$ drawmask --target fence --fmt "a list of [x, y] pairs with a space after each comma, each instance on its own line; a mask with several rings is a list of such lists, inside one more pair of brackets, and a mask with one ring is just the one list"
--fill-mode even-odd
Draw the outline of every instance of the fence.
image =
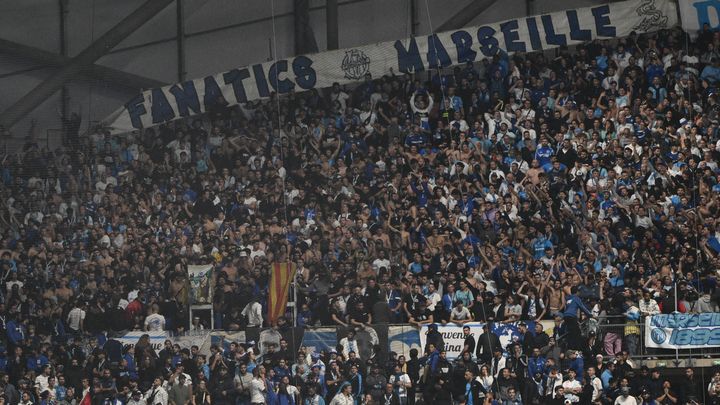
[[[242, 343], [253, 342], [261, 354], [278, 348], [281, 340], [285, 340], [291, 352], [296, 353], [303, 348], [307, 354], [325, 352], [335, 349], [342, 345], [345, 352], [353, 348], [362, 360], [373, 359], [383, 363], [392, 355], [403, 355], [409, 358], [410, 349], [416, 349], [422, 354], [426, 329], [418, 329], [408, 324], [380, 324], [361, 329], [353, 329], [356, 333], [355, 343], [348, 342], [347, 335], [351, 328], [339, 326], [271, 328], [248, 328], [236, 332], [218, 331], [211, 332], [211, 345], [228, 346], [233, 342]], [[659, 349], [645, 346], [645, 323], [639, 322], [636, 327], [639, 334], [637, 340], [637, 349], [632, 358], [642, 361], [653, 360], [655, 365], [679, 366], [681, 361], [690, 359], [720, 359], [720, 347], [710, 347], [682, 349]], [[600, 353], [607, 359], [627, 349], [626, 329], [628, 325], [612, 319], [608, 322], [593, 325], [586, 322], [582, 324], [583, 335], [587, 340], [590, 331], [595, 331], [597, 344]], [[462, 327], [452, 324], [440, 326], [449, 359], [461, 352], [463, 343]], [[496, 324], [492, 327], [504, 346], [520, 339], [517, 323], [513, 324]], [[540, 321], [549, 336], [553, 336], [555, 326], [553, 321]], [[470, 323], [471, 330], [476, 338], [481, 334], [482, 323]], [[531, 322], [528, 329], [533, 330]]]

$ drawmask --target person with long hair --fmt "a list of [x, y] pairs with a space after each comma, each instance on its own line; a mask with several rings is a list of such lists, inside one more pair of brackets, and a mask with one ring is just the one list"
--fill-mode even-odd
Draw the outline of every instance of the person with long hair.
[[210, 392], [208, 391], [206, 382], [204, 380], [200, 380], [197, 384], [194, 392], [192, 398], [192, 405], [212, 405], [212, 400]]
[[494, 378], [490, 372], [490, 368], [486, 365], [480, 367], [479, 375], [475, 378], [481, 383], [481, 389], [485, 394], [489, 393], [493, 390], [493, 386], [495, 382]]
[[[279, 383], [277, 392], [274, 398], [274, 402], [268, 402], [268, 404], [273, 405], [295, 405], [296, 403], [295, 392], [292, 390], [293, 386], [289, 385], [287, 377], [283, 377]], [[289, 387], [292, 387], [289, 391]]]
[[250, 401], [252, 405], [263, 405], [266, 403], [266, 399], [268, 391], [268, 386], [265, 379], [265, 371], [264, 366], [260, 365], [253, 369], [252, 373], [253, 377], [250, 390]]

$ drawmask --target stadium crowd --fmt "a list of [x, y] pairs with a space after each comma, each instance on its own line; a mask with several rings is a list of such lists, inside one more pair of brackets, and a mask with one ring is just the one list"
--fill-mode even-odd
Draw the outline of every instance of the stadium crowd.
[[[86, 135], [66, 134], [74, 142], [49, 151], [30, 138], [21, 152], [4, 154], [1, 164], [0, 340], [0, 401], [13, 405], [143, 405], [354, 404], [411, 405], [417, 402], [444, 404], [720, 404], [720, 372], [703, 381], [689, 368], [681, 384], [671, 383], [663, 370], [637, 367], [642, 316], [659, 313], [718, 311], [717, 278], [720, 231], [718, 193], [720, 33], [707, 30], [691, 41], [678, 29], [612, 41], [596, 41], [550, 54], [501, 55], [439, 73], [369, 77], [357, 85], [296, 94], [230, 108], [221, 101], [207, 115], [115, 137], [101, 128]], [[341, 347], [326, 353], [280, 351], [262, 355], [246, 342], [212, 350], [210, 356], [169, 344], [157, 355], [144, 338], [131, 348], [103, 347], [105, 340], [132, 330], [183, 332], [210, 328], [209, 319], [188, 319], [185, 265], [215, 263], [214, 326], [230, 331], [267, 325], [265, 314], [269, 265], [285, 260], [297, 264], [298, 326], [347, 325], [361, 328], [380, 323], [430, 325], [426, 348], [378, 362]], [[467, 335], [465, 354], [456, 361], [447, 360], [436, 324], [520, 321], [521, 339], [505, 348], [488, 328], [479, 336]], [[555, 320], [550, 336], [534, 320]], [[617, 329], [603, 329], [606, 323], [624, 324]], [[289, 312], [279, 325], [293, 323]]]

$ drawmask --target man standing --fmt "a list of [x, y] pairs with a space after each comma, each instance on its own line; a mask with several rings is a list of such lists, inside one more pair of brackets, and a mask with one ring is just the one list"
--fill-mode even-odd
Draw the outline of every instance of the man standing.
[[567, 370], [568, 379], [563, 382], [563, 386], [565, 395], [565, 399], [570, 401], [572, 403], [576, 403], [580, 401], [580, 397], [579, 396], [582, 392], [582, 387], [580, 382], [575, 379], [576, 375], [575, 370], [571, 369]]
[[168, 394], [168, 401], [169, 405], [188, 405], [191, 401], [192, 396], [191, 391], [191, 387], [186, 384], [186, 377], [183, 373], [178, 376], [178, 383], [172, 385]]
[[463, 326], [464, 344], [463, 351], [470, 353], [471, 357], [474, 353], [476, 344], [474, 336], [471, 331], [469, 326]]
[[86, 306], [84, 302], [76, 302], [75, 306], [68, 314], [67, 321], [68, 327], [74, 335], [84, 332], [84, 322], [86, 315], [85, 306]]
[[487, 363], [491, 358], [495, 349], [499, 348], [502, 352], [501, 343], [498, 336], [492, 331], [489, 323], [483, 324], [483, 333], [478, 337], [476, 347], [477, 360]]
[[525, 322], [521, 321], [518, 326], [520, 335], [520, 340], [522, 344], [523, 353], [527, 356], [531, 355], [535, 346], [534, 336], [533, 333], [529, 332], [527, 324]]
[[408, 390], [412, 387], [412, 383], [410, 378], [408, 374], [404, 373], [399, 365], [394, 366], [394, 373], [389, 377], [388, 382], [390, 385], [391, 383], [394, 388], [397, 396], [401, 405], [407, 405], [408, 401]]
[[577, 286], [572, 286], [569, 284], [564, 285], [564, 290], [566, 297], [566, 306], [562, 316], [567, 329], [567, 336], [566, 341], [569, 349], [577, 350], [581, 350], [582, 342], [581, 332], [578, 320], [578, 311], [582, 311], [591, 318], [593, 313], [588, 309], [577, 295]]
[[247, 372], [247, 366], [245, 363], [241, 363], [238, 367], [238, 372], [234, 378], [234, 382], [237, 393], [237, 405], [250, 405], [250, 391], [252, 384], [253, 377], [251, 373]]
[[470, 370], [466, 371], [464, 376], [465, 380], [465, 391], [464, 396], [466, 405], [481, 405], [482, 401], [480, 398], [479, 394], [481, 391], [481, 386], [480, 382], [476, 380], [474, 375]]

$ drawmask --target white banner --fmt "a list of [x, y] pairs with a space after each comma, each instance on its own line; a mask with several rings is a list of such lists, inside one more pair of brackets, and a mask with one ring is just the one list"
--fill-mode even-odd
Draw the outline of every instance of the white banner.
[[[465, 338], [463, 332], [463, 326], [449, 323], [445, 325], [438, 324], [438, 332], [442, 334], [445, 345], [445, 349], [447, 358], [452, 359], [459, 357], [463, 349]], [[517, 323], [492, 323], [492, 330], [498, 337], [503, 348], [507, 348], [510, 343], [518, 341], [520, 337], [518, 330]], [[482, 328], [485, 323], [475, 322], [464, 324], [470, 327], [470, 333], [474, 336], [476, 343], [483, 332]], [[424, 325], [420, 331], [420, 337], [421, 347], [424, 349], [426, 345], [428, 326]], [[530, 331], [534, 330], [534, 322], [527, 322]]]
[[631, 0], [626, 1], [515, 19], [497, 23], [426, 36], [394, 40], [355, 48], [330, 51], [237, 68], [210, 76], [147, 91], [135, 97], [104, 120], [103, 124], [116, 133], [126, 132], [210, 111], [224, 99], [231, 106], [253, 100], [268, 98], [274, 92], [282, 94], [332, 86], [335, 81], [342, 84], [363, 80], [368, 75], [374, 78], [393, 73], [416, 73], [478, 61], [502, 53], [531, 52], [587, 42], [597, 38], [604, 39], [628, 36], [633, 31], [641, 33], [659, 30], [677, 24], [675, 4], [669, 0]]
[[685, 314], [679, 313], [672, 314], [660, 314], [647, 317], [645, 325], [645, 346], [653, 348], [682, 349], [720, 347], [720, 313]]
[[151, 346], [158, 354], [164, 347], [164, 342], [169, 339], [173, 344], [177, 343], [182, 348], [190, 348], [194, 345], [198, 346], [201, 354], [209, 354], [210, 342], [210, 332], [196, 333], [191, 333], [187, 335], [172, 337], [166, 332], [154, 332], [132, 331], [119, 338], [115, 338], [124, 346], [127, 345], [134, 346], [143, 335], [148, 334]]
[[708, 24], [711, 30], [715, 30], [720, 27], [720, 1], [716, 0], [678, 0], [681, 17], [682, 27], [686, 31], [693, 37], [697, 36], [698, 31], [702, 28], [704, 24]]

